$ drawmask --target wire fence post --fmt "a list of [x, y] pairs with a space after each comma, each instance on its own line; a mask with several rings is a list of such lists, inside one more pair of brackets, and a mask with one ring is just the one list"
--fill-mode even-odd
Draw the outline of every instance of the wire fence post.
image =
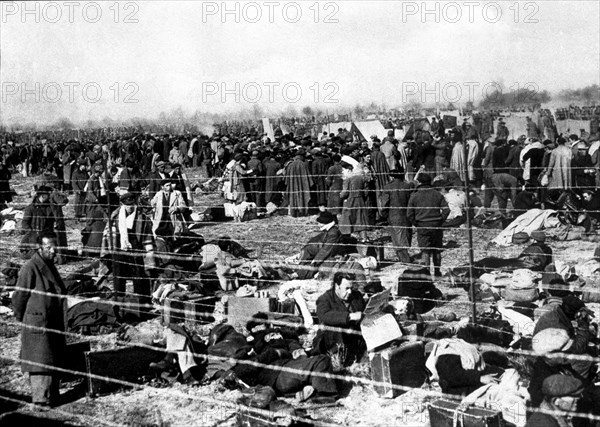
[[473, 242], [471, 222], [471, 211], [469, 187], [468, 160], [467, 140], [466, 137], [462, 145], [463, 157], [463, 164], [464, 190], [466, 198], [466, 220], [468, 243], [469, 267], [468, 273], [469, 281], [469, 296], [471, 301], [472, 313], [472, 322], [476, 323], [477, 310], [476, 308], [475, 293], [473, 277], [473, 264], [474, 260], [473, 253]]

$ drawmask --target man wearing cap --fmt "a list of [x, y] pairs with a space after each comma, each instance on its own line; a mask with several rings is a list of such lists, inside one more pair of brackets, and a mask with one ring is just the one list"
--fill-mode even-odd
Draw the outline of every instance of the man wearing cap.
[[150, 276], [155, 268], [155, 246], [152, 229], [152, 223], [145, 213], [137, 207], [137, 197], [131, 193], [125, 193], [120, 196], [121, 206], [114, 211], [104, 233], [101, 252], [101, 258], [105, 258], [113, 252], [114, 254], [112, 269], [114, 280], [114, 291], [121, 292], [126, 292], [126, 282], [129, 278], [133, 281], [134, 294], [150, 296], [151, 290], [151, 283]]
[[496, 132], [496, 140], [501, 140], [499, 139], [505, 140], [507, 139], [509, 135], [509, 131], [504, 121], [503, 122], [503, 118], [499, 118], [498, 120]]
[[249, 201], [255, 203], [258, 208], [264, 208], [265, 204], [265, 169], [263, 164], [259, 158], [259, 151], [253, 150], [251, 154], [251, 157], [247, 164], [247, 167], [254, 172], [250, 177], [244, 178], [247, 179], [249, 191], [248, 196]]
[[410, 223], [417, 228], [417, 236], [418, 244], [422, 252], [422, 261], [428, 269], [432, 260], [433, 263], [435, 276], [441, 276], [441, 252], [443, 241], [443, 232], [441, 227], [449, 215], [450, 211], [447, 203], [443, 195], [438, 191], [430, 186], [432, 181], [430, 174], [420, 174], [418, 180], [420, 184], [416, 192], [411, 195], [408, 204], [407, 217]]
[[52, 191], [51, 187], [41, 186], [37, 189], [34, 199], [31, 204], [24, 209], [23, 214], [23, 218], [21, 224], [21, 228], [24, 233], [20, 247], [20, 251], [25, 259], [29, 258], [33, 255], [37, 248], [38, 237], [43, 233], [55, 233], [56, 218], [54, 209], [50, 200], [50, 195]]
[[162, 180], [169, 178], [169, 174], [165, 171], [167, 163], [161, 160], [156, 163], [156, 172], [149, 175], [148, 179], [149, 183], [148, 184], [149, 198], [153, 198], [156, 193], [161, 190], [161, 184]]
[[[533, 351], [539, 355], [534, 365], [533, 373], [529, 388], [532, 403], [534, 406], [540, 403], [541, 399], [540, 395], [541, 383], [546, 377], [561, 370], [571, 372], [575, 376], [586, 381], [591, 379], [592, 362], [588, 360], [581, 360], [577, 358], [569, 358], [568, 354], [579, 355], [587, 354], [590, 337], [590, 319], [593, 314], [586, 308], [584, 303], [572, 294], [564, 297], [561, 304], [554, 306], [543, 314], [536, 323], [533, 333], [532, 345]], [[560, 352], [569, 353], [561, 357], [549, 357], [549, 353]], [[571, 325], [574, 320], [578, 323], [576, 329]]]
[[86, 214], [92, 210], [94, 205], [98, 200], [102, 196], [107, 196], [108, 184], [105, 180], [103, 176], [104, 168], [101, 164], [95, 164], [92, 169], [93, 171], [84, 188], [86, 195]]
[[327, 261], [333, 258], [340, 249], [339, 245], [342, 236], [337, 225], [337, 217], [329, 212], [321, 212], [317, 218], [317, 222], [322, 225], [320, 229], [320, 233], [310, 239], [307, 244], [303, 247], [300, 258], [300, 264], [305, 265], [310, 265], [310, 268], [301, 269], [298, 273], [298, 279], [303, 280], [310, 279], [318, 272], [318, 268], [323, 265], [334, 265]]
[[183, 214], [187, 207], [181, 192], [172, 188], [173, 182], [172, 178], [167, 178], [161, 181], [161, 190], [156, 193], [150, 203], [154, 211], [152, 222], [152, 231], [155, 238], [159, 236], [169, 240], [188, 231], [187, 224]]
[[314, 183], [308, 167], [305, 161], [304, 153], [304, 149], [299, 149], [296, 154], [292, 162], [285, 167], [285, 180], [288, 206], [288, 214], [293, 217], [304, 216], [308, 215], [308, 205], [310, 198], [310, 191]]
[[382, 196], [382, 202], [388, 209], [388, 215], [387, 215], [393, 247], [395, 249], [399, 262], [406, 263], [410, 263], [410, 256], [408, 250], [410, 248], [412, 239], [412, 228], [407, 217], [407, 210], [410, 197], [415, 188], [414, 183], [407, 183], [404, 179], [404, 172], [401, 168], [390, 171], [390, 176], [393, 180], [389, 183], [385, 185]]
[[89, 179], [89, 175], [87, 171], [87, 162], [83, 159], [77, 159], [77, 169], [73, 172], [71, 180], [73, 191], [75, 195], [74, 206], [76, 219], [80, 219], [85, 218], [85, 207], [86, 193], [85, 188], [86, 184]]
[[272, 387], [279, 394], [296, 393], [296, 399], [301, 402], [313, 396], [335, 398], [338, 392], [335, 380], [330, 377], [333, 373], [331, 359], [326, 355], [320, 355], [308, 356], [300, 343], [297, 335], [292, 328], [284, 328], [271, 324], [266, 313], [256, 313], [247, 324], [247, 328], [250, 333], [248, 339], [253, 348], [255, 355], [252, 360], [261, 364], [257, 366], [240, 362], [234, 369], [235, 374], [241, 379], [253, 385], [264, 385]]
[[535, 412], [528, 417], [525, 427], [562, 427], [573, 426], [568, 416], [558, 413], [547, 413], [550, 412], [576, 412], [578, 403], [581, 398], [584, 391], [584, 385], [582, 381], [569, 375], [559, 374], [548, 376], [543, 382], [542, 387], [543, 400], [540, 405], [539, 409], [546, 412]]

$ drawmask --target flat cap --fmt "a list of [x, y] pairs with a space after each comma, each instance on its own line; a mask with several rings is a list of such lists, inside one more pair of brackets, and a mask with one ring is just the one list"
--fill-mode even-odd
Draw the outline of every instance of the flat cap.
[[561, 374], [556, 374], [548, 377], [543, 381], [542, 388], [542, 392], [545, 396], [552, 397], [561, 397], [570, 396], [574, 397], [579, 396], [584, 392], [584, 386], [582, 381], [572, 376]]
[[566, 330], [558, 328], [548, 328], [540, 331], [533, 336], [532, 343], [533, 352], [540, 354], [545, 354], [560, 351], [565, 351], [571, 347], [573, 343], [573, 341]]

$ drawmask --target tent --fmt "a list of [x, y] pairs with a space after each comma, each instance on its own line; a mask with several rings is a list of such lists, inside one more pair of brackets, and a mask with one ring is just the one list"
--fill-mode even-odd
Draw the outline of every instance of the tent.
[[330, 123], [323, 125], [321, 132], [333, 133], [337, 135], [339, 127], [340, 128], [345, 129], [350, 132], [352, 127], [352, 122], [337, 122], [333, 123]]
[[584, 129], [587, 133], [591, 132], [591, 120], [575, 120], [570, 119], [566, 120], [557, 120], [556, 125], [558, 134], [562, 134], [564, 138], [572, 134], [580, 135], [580, 129]]
[[268, 137], [269, 137], [271, 141], [274, 141], [275, 137], [274, 136], [274, 130], [268, 118], [264, 118], [262, 119], [263, 129], [263, 133], [266, 133]]
[[[527, 122], [525, 117], [520, 117], [512, 115], [511, 116], [505, 117], [503, 119], [509, 132], [508, 139], [518, 139], [519, 136], [523, 135], [527, 135]], [[497, 129], [497, 121], [495, 124], [495, 129]]]
[[414, 120], [414, 121], [408, 128], [405, 133], [405, 138], [404, 136], [403, 142], [409, 139], [413, 139], [413, 134], [414, 136], [415, 131], [419, 130], [428, 131], [431, 129], [429, 120], [426, 118], [419, 118]]
[[371, 141], [370, 136], [375, 134], [381, 141], [387, 136], [388, 130], [385, 129], [379, 120], [373, 120], [371, 121], [358, 121], [353, 123], [352, 133], [357, 132], [360, 138], [369, 142], [369, 146], [371, 145]]

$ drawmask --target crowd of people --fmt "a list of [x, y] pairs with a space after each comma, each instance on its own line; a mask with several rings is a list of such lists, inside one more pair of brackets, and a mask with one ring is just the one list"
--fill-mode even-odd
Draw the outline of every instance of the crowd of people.
[[[382, 141], [374, 134], [369, 141], [361, 140], [347, 130], [301, 137], [279, 132], [273, 141], [253, 127], [245, 127], [245, 132], [207, 135], [176, 135], [133, 134], [96, 141], [42, 137], [16, 144], [6, 135], [0, 167], [0, 205], [12, 202], [12, 175], [34, 176], [33, 199], [23, 212], [20, 252], [27, 261], [19, 277], [13, 300], [17, 320], [39, 327], [64, 328], [56, 318], [34, 319], [42, 310], [57, 311], [49, 306], [39, 307], [40, 302], [22, 289], [61, 294], [65, 290], [54, 264], [69, 261], [63, 206], [72, 202], [76, 219], [85, 223], [81, 232], [86, 255], [99, 256], [111, 265], [114, 291], [126, 292], [126, 281], [132, 280], [134, 294], [149, 296], [157, 288], [157, 253], [169, 253], [180, 239], [189, 239], [196, 190], [203, 182], [191, 182], [185, 170], [198, 167], [204, 181], [221, 183], [226, 201], [235, 207], [251, 203], [261, 215], [285, 214], [295, 217], [316, 214], [322, 230], [301, 249], [299, 270], [291, 276], [306, 280], [335, 269], [334, 255], [350, 243], [368, 245], [369, 231], [378, 224], [386, 227], [399, 262], [410, 264], [416, 261], [409, 255], [414, 231], [420, 253], [418, 263], [433, 269], [433, 277], [441, 276], [443, 229], [459, 227], [470, 219], [490, 211], [495, 197], [501, 217], [515, 217], [535, 207], [556, 207], [567, 193], [579, 200], [583, 217], [575, 220], [593, 233], [600, 217], [600, 197], [597, 192], [600, 181], [600, 128], [584, 134], [558, 135], [550, 120], [524, 120], [525, 134], [511, 135], [501, 117], [485, 114], [453, 125], [438, 117], [426, 128], [416, 128], [405, 140], [397, 140], [392, 129]], [[253, 369], [233, 370], [236, 378], [273, 387], [279, 394], [300, 389], [307, 394], [337, 395], [335, 382], [310, 373], [330, 373], [332, 369], [328, 354], [342, 344], [356, 352], [355, 361], [365, 352], [361, 336], [327, 332], [319, 333], [308, 356], [294, 337], [258, 317], [249, 324], [256, 361], [308, 371], [304, 377]], [[562, 369], [543, 358], [529, 391], [541, 408], [574, 412], [580, 396], [587, 406], [598, 397], [589, 366], [572, 366], [574, 375], [566, 377]], [[557, 304], [555, 312], [539, 320], [535, 334], [555, 334], [539, 341], [553, 344], [545, 353], [568, 350], [583, 355], [590, 340], [588, 310], [570, 296]], [[317, 315], [322, 325], [357, 329], [364, 312], [364, 298], [353, 284], [358, 276], [344, 272], [332, 274], [332, 288], [317, 300]], [[56, 380], [35, 363], [53, 365], [63, 343], [59, 338], [39, 343], [31, 337], [34, 332], [23, 335], [23, 351], [37, 353], [28, 366], [35, 402], [49, 405], [56, 393]], [[482, 385], [493, 383], [495, 378], [482, 364], [466, 368], [459, 355], [451, 352], [438, 358], [436, 364], [443, 392], [465, 394]], [[552, 420], [535, 413], [528, 425], [564, 425], [566, 418], [552, 415]]]

